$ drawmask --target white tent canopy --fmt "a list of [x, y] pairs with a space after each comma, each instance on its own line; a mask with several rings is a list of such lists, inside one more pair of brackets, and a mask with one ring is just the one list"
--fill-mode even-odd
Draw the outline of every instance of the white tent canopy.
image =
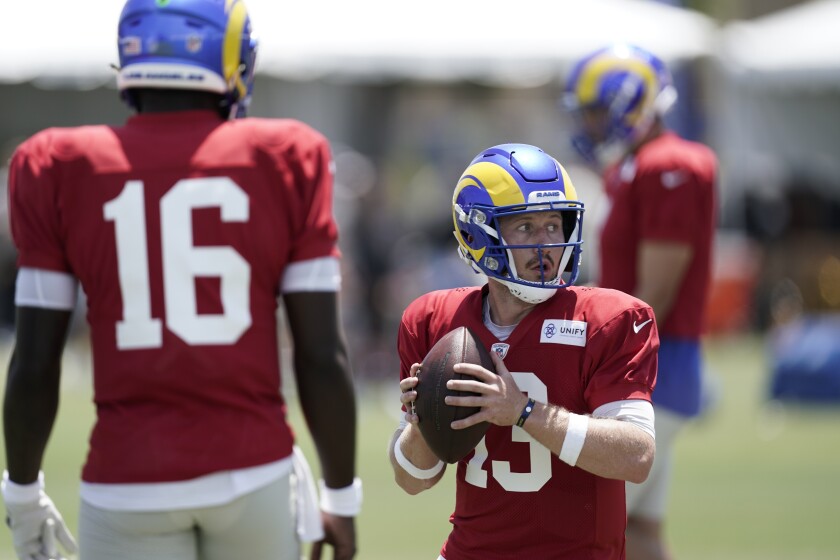
[[803, 88], [811, 88], [828, 85], [840, 86], [840, 0], [819, 0], [795, 6], [748, 22], [735, 22], [727, 25], [723, 31], [723, 58], [733, 72], [762, 83], [793, 84]]
[[[698, 13], [650, 1], [634, 0], [588, 0], [580, 2], [561, 2], [549, 0], [501, 1], [428, 0], [415, 5], [383, 0], [332, 1], [246, 0], [260, 44], [257, 72], [287, 79], [308, 79], [331, 76], [356, 80], [390, 78], [450, 81], [467, 79], [509, 85], [536, 85], [558, 77], [572, 59], [612, 41], [629, 41], [647, 48], [669, 61], [709, 55], [713, 47], [715, 26], [709, 18]], [[28, 0], [7, 5], [0, 31], [0, 82], [73, 80], [95, 84], [112, 78], [109, 65], [116, 62], [116, 25], [122, 4], [120, 0], [89, 0], [83, 4], [53, 0]]]
[[720, 58], [723, 71], [714, 93], [716, 110], [710, 113], [709, 136], [720, 155], [731, 199], [738, 199], [744, 190], [770, 198], [780, 198], [786, 190], [796, 185], [819, 189], [832, 199], [840, 196], [840, 160], [836, 157], [840, 144], [840, 63], [840, 0], [817, 0], [789, 8], [746, 22], [733, 22], [723, 28]]

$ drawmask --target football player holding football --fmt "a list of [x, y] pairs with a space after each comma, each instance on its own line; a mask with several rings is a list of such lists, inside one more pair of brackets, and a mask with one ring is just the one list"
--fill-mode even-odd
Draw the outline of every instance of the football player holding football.
[[454, 190], [451, 210], [459, 254], [474, 270], [488, 276], [486, 285], [431, 292], [414, 300], [403, 313], [398, 339], [404, 420], [391, 440], [390, 457], [398, 485], [411, 495], [431, 487], [442, 478], [446, 466], [431, 452], [417, 425], [425, 420], [411, 413], [420, 362], [437, 340], [456, 327], [466, 326], [476, 333], [493, 357], [496, 374], [478, 365], [460, 364], [454, 368], [473, 379], [448, 381], [449, 389], [475, 392], [478, 396], [447, 397], [448, 405], [481, 407], [480, 411], [451, 425], [457, 430], [485, 421], [493, 424], [473, 451], [457, 464], [455, 509], [450, 520], [454, 527], [439, 553], [442, 560], [505, 560], [513, 558], [618, 560], [625, 555], [625, 481], [643, 482], [654, 458], [654, 420], [650, 397], [655, 383], [658, 337], [652, 309], [642, 301], [616, 290], [574, 286], [581, 262], [583, 206], [566, 171], [554, 158], [535, 146], [505, 143], [480, 152], [464, 172]]
[[[22, 144], [12, 158], [9, 184], [12, 231], [19, 253], [16, 344], [9, 368], [4, 410], [7, 469], [3, 478], [3, 495], [18, 558], [60, 558], [56, 541], [71, 552], [76, 545], [45, 489], [42, 459], [58, 405], [61, 356], [79, 284], [85, 293], [92, 346], [94, 395], [97, 416], [82, 474], [79, 543], [83, 560], [206, 559], [300, 559], [301, 540], [313, 540], [312, 557], [320, 557], [325, 543], [334, 546], [335, 558], [352, 559], [356, 550], [355, 521], [361, 505], [361, 483], [355, 475], [355, 397], [337, 302], [340, 278], [337, 230], [332, 211], [332, 157], [326, 138], [308, 126], [293, 120], [242, 118], [251, 94], [256, 48], [246, 7], [241, 0], [128, 0], [119, 19], [119, 92], [136, 113], [122, 126], [94, 126], [44, 130]], [[293, 342], [293, 361], [300, 402], [319, 455], [322, 475], [320, 505], [302, 455], [295, 451], [280, 384], [277, 308], [282, 295]]]
[[627, 558], [633, 560], [663, 560], [670, 557], [663, 539], [662, 524], [666, 509], [674, 439], [686, 422], [701, 412], [701, 350], [699, 341], [703, 328], [703, 316], [709, 290], [712, 252], [716, 215], [715, 189], [717, 160], [708, 147], [683, 139], [665, 127], [663, 117], [678, 97], [668, 69], [658, 57], [638, 47], [616, 45], [593, 52], [577, 63], [569, 77], [565, 100], [577, 123], [578, 132], [572, 141], [583, 156], [603, 171], [603, 181], [611, 206], [600, 236], [600, 286], [617, 289], [633, 295], [652, 306], [660, 328], [661, 339], [657, 388], [653, 395], [657, 438], [656, 460], [648, 480], [642, 484], [628, 484]]

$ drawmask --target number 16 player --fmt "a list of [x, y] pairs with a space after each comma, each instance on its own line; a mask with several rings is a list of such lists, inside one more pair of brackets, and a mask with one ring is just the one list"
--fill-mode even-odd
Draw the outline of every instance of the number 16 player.
[[[71, 553], [76, 545], [45, 490], [42, 459], [58, 405], [61, 356], [79, 284], [86, 294], [93, 355], [94, 399], [98, 413], [82, 475], [79, 535], [82, 560], [205, 559], [300, 559], [299, 538], [322, 536], [311, 551], [319, 558], [324, 541], [335, 547], [335, 559], [352, 559], [356, 545], [354, 517], [360, 508], [361, 486], [355, 475], [355, 400], [336, 299], [340, 283], [336, 225], [333, 218], [331, 153], [325, 138], [307, 126], [293, 120], [239, 119], [249, 100], [256, 51], [245, 6], [240, 0], [128, 0], [119, 21], [119, 91], [137, 113], [122, 127], [96, 126], [44, 130], [21, 145], [12, 158], [10, 177], [11, 228], [19, 253], [16, 344], [9, 369], [4, 408], [7, 466], [2, 489], [17, 555], [21, 559], [58, 557], [55, 540]], [[323, 476], [319, 515], [317, 500], [305, 519], [296, 487], [307, 488], [281, 398], [276, 310], [282, 294], [293, 339], [295, 372], [302, 408], [317, 448]]]

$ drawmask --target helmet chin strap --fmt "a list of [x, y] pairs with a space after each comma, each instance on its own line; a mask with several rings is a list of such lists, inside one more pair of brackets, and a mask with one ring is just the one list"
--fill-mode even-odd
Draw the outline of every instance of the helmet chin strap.
[[528, 286], [496, 278], [496, 280], [507, 287], [510, 293], [525, 303], [534, 304], [538, 304], [548, 300], [556, 294], [559, 290], [551, 288], [545, 288], [534, 286]]
[[[525, 285], [497, 278], [499, 282], [506, 286], [513, 295], [522, 301], [532, 304], [537, 304], [546, 301], [556, 294], [558, 290], [554, 288], [546, 288], [538, 286], [533, 286]], [[508, 264], [512, 277], [521, 280], [516, 269], [515, 263], [511, 249], [506, 249]], [[559, 283], [562, 269], [558, 268], [556, 277], [552, 280], [543, 282], [545, 284], [555, 284]], [[503, 245], [507, 245], [507, 242], [500, 236], [498, 237]]]

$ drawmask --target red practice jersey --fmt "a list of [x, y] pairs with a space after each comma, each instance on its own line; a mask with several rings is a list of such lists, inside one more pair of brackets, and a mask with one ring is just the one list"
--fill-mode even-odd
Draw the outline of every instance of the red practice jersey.
[[[488, 349], [500, 353], [521, 390], [537, 401], [558, 405], [578, 414], [590, 413], [603, 404], [628, 399], [649, 400], [655, 383], [659, 341], [651, 307], [619, 291], [574, 286], [561, 290], [546, 302], [538, 305], [522, 320], [504, 343], [495, 338], [483, 323], [482, 302], [487, 293], [487, 286], [433, 292], [415, 300], [403, 314], [398, 341], [402, 377], [407, 377], [411, 363], [420, 363], [436, 341], [459, 325], [471, 328]], [[624, 558], [625, 504], [624, 481], [605, 479], [564, 463], [520, 428], [492, 426], [474, 451], [457, 464], [456, 508], [450, 519], [454, 527], [440, 553], [448, 560], [507, 560], [513, 558], [596, 560]]]
[[[601, 233], [601, 286], [634, 294], [638, 277], [637, 264], [639, 244], [643, 241], [672, 242], [690, 245], [693, 254], [668, 316], [658, 320], [662, 336], [696, 339], [702, 334], [704, 313], [711, 279], [711, 256], [716, 218], [715, 188], [717, 164], [713, 151], [703, 145], [685, 140], [670, 131], [641, 146], [634, 159], [609, 169], [604, 177], [611, 208]], [[671, 274], [665, 269], [658, 274]]]
[[45, 130], [25, 142], [14, 155], [10, 175], [11, 228], [19, 251], [19, 266], [65, 272], [78, 278], [87, 298], [92, 347], [97, 418], [82, 479], [96, 483], [141, 483], [186, 480], [217, 471], [261, 465], [290, 455], [293, 439], [281, 398], [276, 313], [280, 282], [287, 264], [337, 254], [337, 228], [333, 218], [331, 156], [327, 141], [308, 126], [293, 120], [245, 119], [225, 122], [209, 110], [134, 116], [122, 127], [95, 126]]

